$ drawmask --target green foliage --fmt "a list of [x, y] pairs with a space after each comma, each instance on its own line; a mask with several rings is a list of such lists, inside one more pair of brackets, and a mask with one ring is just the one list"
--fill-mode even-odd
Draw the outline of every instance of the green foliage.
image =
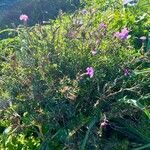
[[[150, 58], [148, 34], [149, 34], [149, 15], [148, 8], [144, 5], [140, 3], [133, 7], [124, 7], [121, 2], [111, 1], [111, 4], [106, 1], [89, 1], [87, 0], [82, 2], [85, 8], [77, 11], [73, 14], [60, 14], [57, 19], [49, 22], [46, 26], [37, 25], [33, 27], [29, 27], [21, 25], [14, 29], [1, 31], [0, 34], [7, 33], [12, 33], [7, 38], [0, 41], [0, 88], [0, 99], [6, 102], [12, 102], [7, 104], [4, 109], [0, 106], [1, 118], [0, 124], [6, 128], [0, 137], [1, 149], [51, 149], [58, 150], [67, 149], [71, 150], [84, 149], [97, 150], [101, 149], [108, 150], [116, 150], [120, 149], [125, 150], [140, 147], [148, 147], [150, 134], [149, 130], [150, 122], [149, 102], [150, 96], [149, 92], [150, 90]], [[128, 28], [130, 37], [125, 40], [121, 40], [115, 37], [114, 34], [126, 27]], [[86, 72], [86, 67], [93, 67], [94, 71], [94, 75], [91, 79]], [[148, 39], [144, 41], [139, 38], [145, 35]], [[106, 24], [107, 28], [101, 28], [100, 23]], [[95, 56], [90, 52], [96, 50]], [[128, 75], [125, 74], [125, 69], [128, 69]], [[138, 40], [138, 45], [135, 44]], [[102, 123], [107, 126], [102, 126]], [[148, 11], [142, 11], [143, 9]]]

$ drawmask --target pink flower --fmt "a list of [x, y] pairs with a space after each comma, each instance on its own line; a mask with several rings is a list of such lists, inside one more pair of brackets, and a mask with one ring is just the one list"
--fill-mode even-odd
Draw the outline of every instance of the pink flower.
[[127, 68], [124, 69], [124, 74], [125, 76], [129, 76], [130, 74], [130, 70]]
[[116, 32], [114, 35], [115, 37], [120, 38], [120, 32]]
[[93, 67], [87, 67], [86, 70], [87, 72], [85, 73], [91, 77], [89, 78], [92, 78], [94, 74], [94, 70]]
[[116, 37], [121, 40], [124, 40], [128, 38], [128, 36], [129, 30], [126, 28], [125, 28], [120, 31], [122, 32], [117, 32], [113, 35]]
[[101, 23], [100, 23], [99, 27], [101, 28], [99, 29], [104, 29], [108, 26], [103, 22]]
[[21, 14], [19, 19], [22, 21], [27, 22], [27, 21], [29, 18], [26, 14], [22, 14], [22, 16]]
[[126, 28], [125, 28], [121, 30], [121, 33], [125, 34], [126, 36], [129, 32], [130, 31]]

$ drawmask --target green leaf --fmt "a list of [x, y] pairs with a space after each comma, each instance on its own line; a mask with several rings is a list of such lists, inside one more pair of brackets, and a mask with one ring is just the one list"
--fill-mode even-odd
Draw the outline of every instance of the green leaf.
[[87, 130], [85, 137], [81, 146], [81, 150], [85, 150], [86, 148], [86, 144], [91, 130], [95, 123], [96, 123], [97, 119], [95, 117], [90, 123], [88, 128], [88, 132]]
[[146, 68], [148, 69], [144, 69], [139, 71], [134, 71], [135, 75], [141, 74], [150, 73], [150, 68]]
[[149, 148], [150, 148], [150, 143], [148, 144], [147, 144], [138, 148], [132, 149], [133, 150], [145, 150]]
[[150, 33], [149, 31], [148, 40], [147, 47], [147, 51], [150, 51]]

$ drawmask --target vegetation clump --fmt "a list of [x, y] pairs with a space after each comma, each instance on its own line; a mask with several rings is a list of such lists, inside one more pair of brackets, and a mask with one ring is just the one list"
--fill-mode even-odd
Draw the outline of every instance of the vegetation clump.
[[16, 28], [2, 30], [0, 34], [9, 33], [7, 37], [0, 41], [0, 104], [0, 110], [1, 116], [0, 126], [1, 131], [0, 138], [0, 148], [14, 150], [28, 149], [73, 150], [111, 150], [150, 149], [150, 113], [149, 109], [150, 99], [150, 22], [148, 3], [142, 0], [132, 6], [124, 5], [121, 0], [117, 2], [113, 0], [109, 2], [105, 0], [97, 1], [84, 0], [83, 7], [72, 14], [60, 13], [56, 20], [51, 20], [45, 25], [36, 25], [32, 27], [28, 27], [28, 21], [31, 19], [29, 15], [21, 14], [20, 19], [23, 23]]

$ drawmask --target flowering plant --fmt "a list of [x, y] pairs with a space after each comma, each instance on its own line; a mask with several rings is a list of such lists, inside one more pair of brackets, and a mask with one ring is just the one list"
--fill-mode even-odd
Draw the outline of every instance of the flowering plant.
[[[150, 133], [149, 128], [149, 101], [150, 97], [149, 93], [150, 89], [149, 84], [150, 83], [149, 64], [150, 56], [147, 47], [149, 41], [148, 32], [149, 19], [146, 14], [144, 19], [139, 18], [139, 14], [142, 14], [141, 10], [145, 10], [143, 5], [139, 7], [127, 7], [123, 6], [122, 1], [115, 3], [107, 3], [95, 0], [92, 1], [86, 0], [85, 8], [81, 8], [72, 14], [67, 14], [61, 13], [56, 20], [52, 20], [46, 25], [36, 25], [32, 27], [20, 26], [14, 29], [1, 31], [0, 34], [10, 31], [11, 37], [0, 41], [0, 98], [7, 102], [5, 106], [0, 100], [0, 106], [1, 118], [0, 124], [4, 125], [4, 131], [0, 138], [0, 145], [2, 145], [2, 149], [58, 149], [79, 149], [84, 150], [88, 149], [92, 150], [97, 149], [109, 149], [126, 150], [138, 147], [140, 145], [149, 144], [149, 137]], [[27, 23], [29, 17], [24, 14], [17, 19]], [[137, 12], [133, 14], [133, 10]]]

